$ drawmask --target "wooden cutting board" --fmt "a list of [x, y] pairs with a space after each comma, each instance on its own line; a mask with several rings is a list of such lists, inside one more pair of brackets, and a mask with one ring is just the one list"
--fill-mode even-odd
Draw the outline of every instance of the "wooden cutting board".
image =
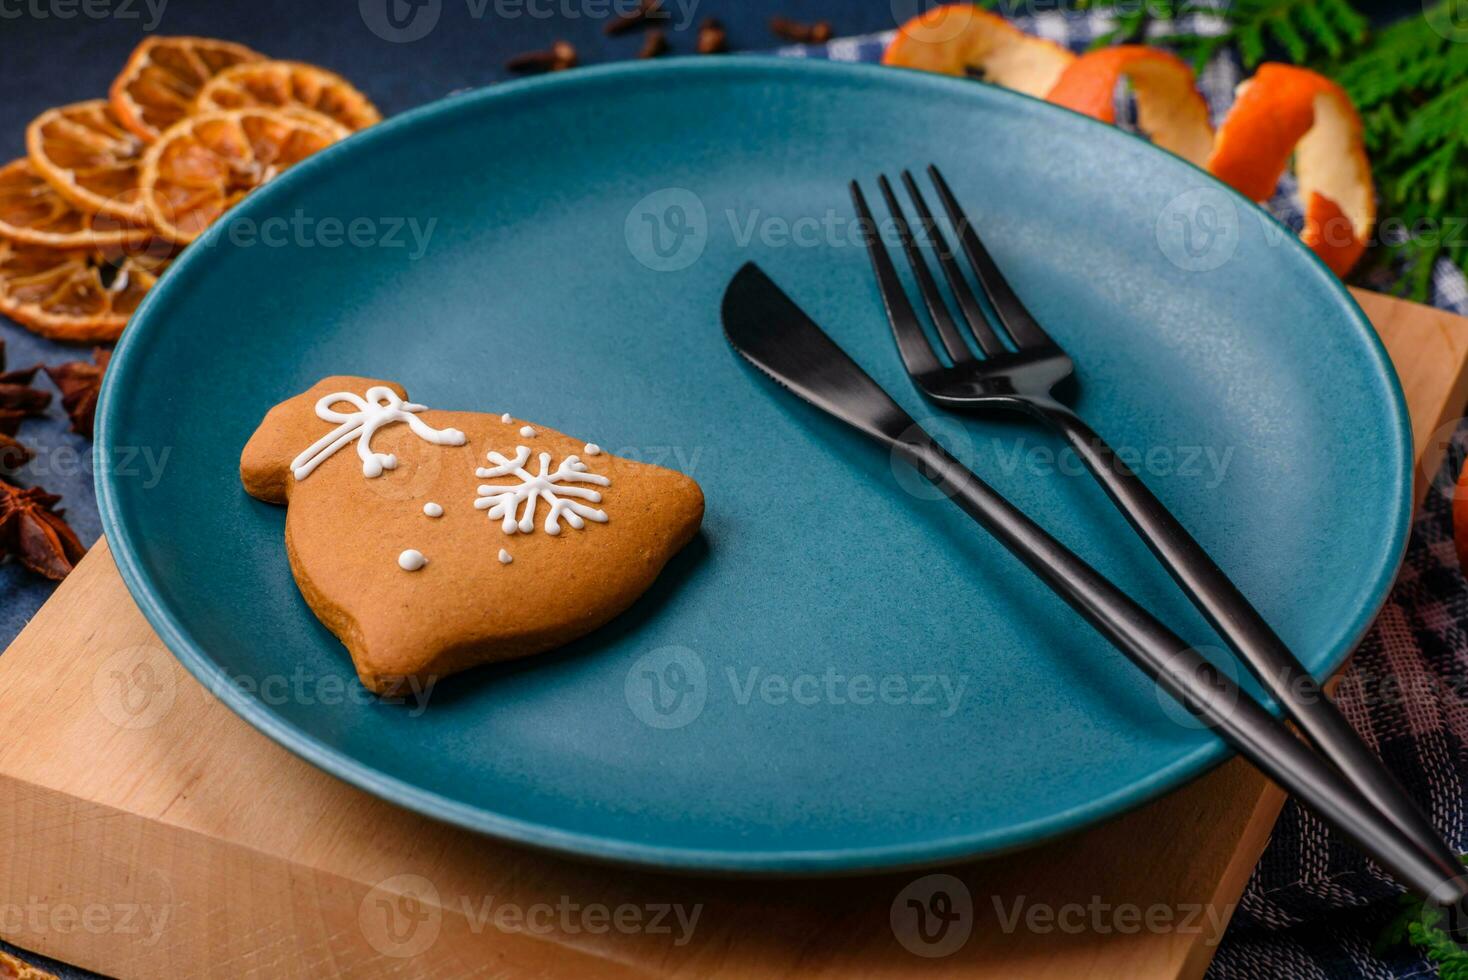
[[[0, 660], [0, 930], [20, 947], [119, 977], [390, 975], [396, 977], [723, 977], [940, 975], [958, 977], [1195, 977], [1202, 974], [1274, 823], [1283, 796], [1237, 760], [1142, 809], [1057, 842], [995, 859], [926, 872], [819, 881], [715, 880], [654, 874], [582, 863], [503, 844], [400, 810], [310, 767], [238, 719], [175, 663], [132, 603], [104, 543], [99, 543]], [[1408, 396], [1421, 473], [1432, 473], [1468, 394], [1468, 319], [1358, 291], [1357, 297], [1387, 344]]]

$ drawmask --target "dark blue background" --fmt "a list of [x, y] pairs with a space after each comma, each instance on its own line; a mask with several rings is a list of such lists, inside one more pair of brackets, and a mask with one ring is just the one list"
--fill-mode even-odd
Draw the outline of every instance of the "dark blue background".
[[[640, 30], [610, 39], [603, 34], [609, 11], [626, 9], [632, 0], [439, 0], [439, 22], [423, 39], [402, 43], [386, 41], [369, 29], [358, 0], [243, 0], [239, 2], [164, 0], [157, 21], [145, 0], [0, 0], [0, 143], [6, 151], [0, 162], [24, 155], [24, 129], [30, 120], [49, 107], [102, 96], [134, 45], [148, 33], [216, 36], [244, 43], [270, 56], [318, 63], [350, 77], [388, 116], [436, 99], [457, 89], [487, 85], [509, 77], [503, 63], [517, 52], [548, 47], [557, 37], [572, 41], [584, 65], [634, 57], [643, 40]], [[895, 25], [895, 13], [916, 9], [917, 0], [842, 3], [838, 0], [665, 0], [674, 22], [668, 31], [674, 53], [693, 53], [698, 23], [710, 16], [724, 22], [732, 48], [749, 50], [780, 45], [767, 28], [773, 13], [809, 20], [827, 18], [843, 35], [879, 31]], [[92, 470], [89, 441], [72, 435], [57, 403], [47, 419], [25, 423], [20, 438], [39, 453], [18, 479], [63, 495], [68, 518], [86, 544], [100, 532], [91, 491]], [[4, 648], [50, 593], [53, 586], [11, 563], [0, 565], [0, 647]], [[90, 348], [46, 343], [0, 317], [0, 339], [5, 339], [11, 367], [89, 357]], [[364, 0], [371, 5], [405, 0]]]
[[[370, 31], [355, 0], [166, 0], [156, 25], [144, 0], [0, 0], [0, 144], [5, 151], [0, 163], [24, 155], [24, 129], [31, 119], [52, 106], [103, 96], [131, 49], [147, 34], [215, 36], [241, 42], [270, 56], [318, 63], [349, 77], [389, 116], [461, 89], [488, 85], [509, 77], [503, 62], [521, 51], [544, 48], [559, 37], [573, 42], [583, 65], [634, 57], [643, 40], [640, 30], [610, 39], [602, 33], [608, 10], [626, 9], [627, 0], [442, 0], [437, 26], [422, 39], [406, 43], [388, 42]], [[915, 10], [918, 0], [859, 2], [836, 0], [665, 0], [676, 21], [691, 9], [690, 25], [667, 29], [674, 54], [693, 54], [698, 23], [711, 16], [725, 24], [731, 48], [746, 51], [782, 45], [767, 29], [770, 16], [778, 14], [804, 20], [828, 19], [842, 36], [874, 32], [895, 26], [896, 14]], [[39, 455], [17, 478], [63, 495], [68, 517], [83, 540], [90, 544], [100, 532], [93, 498], [90, 442], [72, 434], [57, 402], [46, 419], [26, 422], [20, 435]], [[0, 565], [0, 649], [5, 646], [48, 597], [53, 586], [10, 562]], [[90, 356], [90, 347], [49, 344], [0, 316], [0, 339], [5, 339], [10, 366], [61, 362]], [[68, 977], [90, 976], [57, 964], [42, 964]], [[86, 10], [110, 12], [105, 17], [88, 16]]]

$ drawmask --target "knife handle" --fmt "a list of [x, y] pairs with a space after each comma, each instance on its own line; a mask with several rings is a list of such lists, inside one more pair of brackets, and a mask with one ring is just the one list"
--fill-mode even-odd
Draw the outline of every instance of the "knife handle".
[[1460, 913], [1468, 904], [1468, 877], [1461, 866], [1424, 852], [1401, 828], [1367, 800], [1336, 770], [1188, 644], [922, 433], [893, 443], [896, 451], [1020, 560], [1150, 678], [1272, 780], [1297, 797], [1418, 894]]
[[1457, 855], [1390, 773], [1384, 763], [1363, 741], [1317, 683], [1261, 615], [1191, 535], [1104, 440], [1067, 407], [1056, 403], [1034, 405], [1033, 412], [1060, 430], [1118, 508], [1203, 615], [1316, 748], [1377, 807], [1438, 860], [1457, 865]]

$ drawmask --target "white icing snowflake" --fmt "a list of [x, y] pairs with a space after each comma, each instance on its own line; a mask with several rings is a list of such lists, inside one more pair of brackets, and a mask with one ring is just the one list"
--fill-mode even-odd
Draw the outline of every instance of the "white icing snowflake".
[[524, 445], [517, 447], [515, 458], [508, 459], [498, 452], [488, 452], [487, 457], [496, 466], [477, 468], [476, 475], [481, 478], [515, 477], [520, 483], [504, 485], [479, 485], [475, 508], [487, 510], [489, 519], [501, 519], [502, 530], [507, 534], [532, 532], [538, 499], [544, 498], [551, 507], [543, 526], [547, 534], [558, 535], [561, 517], [575, 529], [585, 528], [584, 519], [600, 523], [608, 522], [606, 512], [588, 505], [599, 503], [603, 496], [596, 490], [568, 484], [587, 483], [605, 487], [610, 485], [609, 478], [589, 472], [587, 465], [574, 455], [568, 456], [554, 472], [550, 471], [551, 453], [539, 452], [539, 474], [533, 474], [525, 468], [532, 451]]

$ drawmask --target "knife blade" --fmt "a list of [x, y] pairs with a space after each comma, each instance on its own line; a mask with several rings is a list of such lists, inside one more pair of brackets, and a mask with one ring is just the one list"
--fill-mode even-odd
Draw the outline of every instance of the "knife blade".
[[724, 333], [735, 350], [753, 365], [803, 399], [890, 446], [898, 443], [916, 427], [913, 419], [752, 261], [740, 268], [726, 289], [721, 310]]

